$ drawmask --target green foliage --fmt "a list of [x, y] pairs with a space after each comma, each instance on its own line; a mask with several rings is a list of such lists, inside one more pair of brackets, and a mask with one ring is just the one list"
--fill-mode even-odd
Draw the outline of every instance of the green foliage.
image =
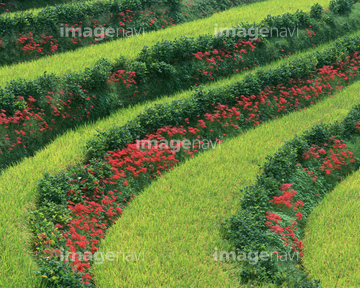
[[68, 262], [60, 261], [54, 257], [52, 258], [42, 257], [39, 263], [39, 270], [34, 272], [37, 274], [43, 279], [41, 284], [47, 287], [67, 288], [69, 287], [73, 288], [92, 287], [92, 284], [82, 284], [82, 278], [84, 273], [72, 273], [72, 269]]
[[311, 7], [310, 16], [312, 18], [319, 20], [322, 18], [323, 12], [324, 10], [322, 6], [317, 3], [315, 4]]
[[[70, 220], [69, 215], [69, 211], [66, 205], [60, 204], [55, 203], [50, 201], [47, 199], [45, 199], [44, 202], [40, 203], [39, 209], [35, 211], [32, 211], [30, 217], [30, 222], [33, 222], [31, 226], [35, 228], [41, 227], [36, 224], [36, 222], [40, 222], [44, 220], [54, 223], [61, 223], [66, 224]], [[44, 233], [44, 231], [40, 231], [34, 230], [34, 234], [38, 235], [39, 234]]]
[[355, 126], [360, 126], [358, 123], [359, 123], [360, 113], [360, 105], [357, 105], [348, 113], [344, 120], [344, 134], [343, 134], [345, 139], [349, 139], [352, 135], [356, 134], [360, 134], [360, 130]]
[[34, 15], [31, 13], [25, 12], [17, 14], [12, 17], [6, 17], [0, 18], [0, 35], [6, 35], [15, 32], [23, 32], [25, 28], [34, 31], [42, 31], [43, 27], [52, 28], [57, 28], [59, 24], [64, 23], [85, 21], [87, 18], [92, 17], [96, 18], [105, 13], [117, 13], [124, 12], [127, 10], [137, 10], [142, 9], [146, 6], [152, 5], [159, 2], [156, 0], [132, 0], [130, 1], [117, 0], [113, 1], [94, 1], [84, 2], [66, 3], [52, 7], [48, 6], [41, 10], [38, 14]]
[[12, 114], [14, 114], [16, 111], [25, 109], [27, 105], [26, 101], [24, 99], [20, 100], [21, 99], [16, 99], [15, 94], [7, 91], [5, 91], [2, 89], [0, 89], [0, 107], [1, 107], [0, 111], [3, 110], [7, 111]]
[[344, 15], [342, 14], [350, 13], [352, 8], [352, 6], [354, 3], [354, 1], [352, 0], [333, 0], [330, 2], [329, 9], [332, 11], [337, 14]]
[[268, 15], [266, 19], [263, 20], [259, 26], [262, 27], [280, 27], [285, 28], [304, 27], [308, 27], [311, 23], [311, 19], [309, 14], [302, 11], [298, 11], [294, 13], [286, 13], [282, 15], [276, 16], [274, 16]]

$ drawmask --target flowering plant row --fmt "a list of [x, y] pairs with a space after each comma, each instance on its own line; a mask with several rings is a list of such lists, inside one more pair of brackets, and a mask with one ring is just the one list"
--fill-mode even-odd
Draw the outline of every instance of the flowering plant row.
[[[40, 268], [38, 272], [46, 281], [72, 287], [89, 287], [93, 286], [91, 273], [92, 255], [99, 249], [99, 243], [112, 223], [121, 216], [126, 205], [148, 185], [152, 179], [160, 176], [183, 160], [199, 152], [221, 144], [224, 138], [241, 134], [244, 130], [260, 124], [268, 118], [276, 118], [285, 113], [302, 109], [337, 90], [341, 89], [348, 80], [355, 77], [354, 68], [360, 67], [360, 57], [357, 52], [330, 67], [325, 66], [313, 72], [309, 77], [292, 79], [285, 83], [269, 86], [255, 94], [249, 96], [239, 95], [232, 104], [224, 103], [212, 104], [210, 110], [191, 117], [179, 119], [180, 123], [154, 127], [142, 127], [147, 133], [139, 140], [122, 139], [125, 145], [109, 149], [103, 158], [89, 160], [89, 164], [72, 168], [68, 171], [55, 176], [46, 175], [39, 186], [38, 210], [31, 212], [30, 225], [37, 239], [34, 245], [35, 253], [40, 262]], [[289, 196], [294, 195], [293, 191], [285, 190], [291, 187], [285, 187], [283, 190], [288, 198], [274, 198], [274, 204], [291, 203]], [[332, 154], [323, 162], [326, 175], [330, 164], [337, 160]], [[282, 232], [282, 228], [274, 225], [269, 228], [274, 231]], [[74, 256], [70, 260], [62, 258], [65, 252]], [[294, 244], [302, 246], [297, 237]], [[278, 219], [273, 214], [269, 214], [270, 219]], [[301, 206], [301, 202], [297, 202], [294, 207]], [[296, 217], [301, 218], [303, 214], [297, 214]], [[153, 114], [154, 119], [160, 115]], [[319, 150], [320, 155], [325, 154]]]
[[276, 154], [269, 156], [255, 185], [243, 188], [244, 195], [240, 202], [240, 210], [234, 215], [223, 223], [221, 229], [224, 237], [232, 242], [235, 248], [246, 253], [250, 251], [273, 256], [265, 261], [256, 261], [256, 263], [243, 263], [240, 275], [240, 281], [245, 284], [251, 280], [253, 284], [264, 282], [269, 282], [288, 287], [319, 287], [320, 280], [309, 281], [303, 269], [301, 260], [306, 244], [301, 239], [303, 235], [305, 226], [310, 214], [323, 197], [334, 188], [337, 183], [347, 175], [360, 167], [360, 152], [356, 143], [360, 138], [360, 104], [352, 109], [342, 122], [331, 125], [317, 125], [303, 135], [287, 142]]
[[[229, 8], [250, 2], [243, 0], [221, 1], [211, 2], [202, 1], [198, 3], [181, 3], [177, 0], [173, 1], [166, 1], [162, 0], [160, 4], [154, 5], [159, 1], [139, 1], [147, 4], [133, 5], [129, 0], [120, 5], [112, 2], [93, 2], [98, 4], [92, 8], [88, 8], [94, 4], [78, 3], [79, 7], [67, 4], [61, 5], [56, 8], [45, 9], [36, 16], [22, 16], [21, 20], [16, 18], [4, 18], [2, 23], [0, 17], [0, 65], [7, 65], [39, 58], [44, 56], [73, 50], [126, 37], [141, 36], [148, 32], [166, 28], [181, 23], [206, 17]], [[56, 49], [43, 54], [42, 51], [25, 49], [27, 45], [18, 39], [33, 37], [36, 44], [40, 44], [42, 35], [53, 38], [56, 43]], [[51, 14], [57, 17], [42, 19], [47, 15]], [[112, 28], [112, 33], [106, 32], [107, 28]], [[5, 30], [1, 33], [2, 24]], [[251, 3], [259, 0], [251, 0]], [[83, 11], [84, 6], [88, 9]], [[131, 8], [127, 6], [136, 6]]]
[[[33, 81], [11, 81], [0, 93], [0, 136], [0, 170], [25, 156], [30, 156], [60, 133], [85, 121], [107, 115], [119, 108], [135, 103], [148, 100], [163, 94], [186, 88], [192, 85], [198, 86], [206, 82], [215, 80], [270, 61], [292, 53], [278, 47], [278, 55], [268, 52], [269, 43], [265, 40], [259, 39], [254, 41], [234, 38], [205, 36], [195, 40], [189, 39], [182, 39], [157, 45], [150, 49], [145, 49], [136, 61], [128, 61], [121, 58], [117, 63], [111, 64], [105, 59], [99, 61], [92, 69], [88, 69], [82, 73], [68, 75], [62, 78], [55, 75], [46, 75]], [[19, 43], [23, 43], [25, 51], [47, 53], [57, 48], [57, 43], [55, 39], [44, 36], [38, 45], [31, 34], [30, 37], [19, 38]], [[309, 19], [302, 20], [304, 24], [310, 21], [307, 14], [299, 12], [265, 20], [291, 24], [294, 19]], [[184, 55], [169, 58], [169, 54], [160, 51], [169, 51], [175, 55]], [[312, 30], [311, 39], [315, 39], [319, 35]], [[186, 50], [182, 51], [183, 47], [192, 47], [184, 57]], [[310, 39], [310, 35], [304, 31], [306, 39]], [[330, 63], [336, 60], [324, 57]], [[333, 51], [327, 55], [335, 55]], [[169, 50], [165, 47], [167, 43]], [[320, 64], [325, 65], [326, 61]]]

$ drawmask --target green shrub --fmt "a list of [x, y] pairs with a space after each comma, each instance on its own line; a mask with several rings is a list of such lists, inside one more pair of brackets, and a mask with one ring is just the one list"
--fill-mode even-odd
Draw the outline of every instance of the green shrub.
[[72, 273], [72, 267], [67, 263], [63, 261], [59, 261], [59, 259], [53, 258], [42, 257], [39, 263], [39, 270], [34, 272], [43, 278], [42, 283], [43, 287], [70, 288], [75, 288], [92, 287], [92, 284], [82, 284], [82, 278], [84, 275], [84, 273]]
[[344, 120], [344, 134], [343, 134], [345, 139], [349, 139], [353, 136], [351, 135], [360, 134], [360, 130], [356, 126], [360, 127], [359, 123], [360, 115], [360, 105], [358, 105], [348, 113]]
[[332, 11], [337, 14], [344, 15], [342, 14], [350, 13], [352, 8], [352, 6], [354, 3], [354, 1], [352, 0], [333, 0], [330, 2], [329, 9]]
[[310, 16], [312, 18], [319, 20], [322, 18], [323, 12], [324, 10], [322, 6], [317, 3], [315, 4], [311, 7]]

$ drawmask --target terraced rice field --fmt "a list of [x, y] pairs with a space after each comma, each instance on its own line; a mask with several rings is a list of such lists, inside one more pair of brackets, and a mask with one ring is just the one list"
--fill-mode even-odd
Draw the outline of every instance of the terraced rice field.
[[[20, 63], [0, 67], [0, 210], [2, 218], [0, 229], [0, 287], [358, 287], [357, 235], [358, 175], [360, 151], [360, 74], [360, 4], [350, 0], [322, 1], [217, 1], [216, 5], [199, 1], [138, 1], [139, 8], [169, 13], [173, 19], [181, 19], [182, 9], [194, 9], [193, 20], [150, 32], [141, 37], [128, 37], [29, 60], [27, 55], [36, 49], [22, 49]], [[242, 35], [214, 35], [215, 28], [268, 28], [300, 29], [296, 34], [277, 37]], [[0, 14], [0, 54], [6, 29], [12, 18], [22, 12]], [[35, 29], [28, 47], [43, 47]], [[27, 11], [40, 16], [43, 8], [37, 6]], [[69, 26], [79, 23], [79, 19], [69, 19]]]

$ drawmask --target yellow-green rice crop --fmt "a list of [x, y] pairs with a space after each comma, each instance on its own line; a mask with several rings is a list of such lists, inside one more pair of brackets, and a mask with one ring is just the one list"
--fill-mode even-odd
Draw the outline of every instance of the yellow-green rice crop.
[[[304, 239], [305, 246], [304, 265], [309, 274], [320, 279], [322, 287], [358, 287], [360, 282], [360, 276], [358, 272], [360, 268], [360, 248], [359, 244], [360, 238], [359, 230], [360, 213], [359, 215], [360, 201], [360, 195], [359, 191], [360, 183], [360, 170], [350, 176], [338, 185], [332, 192], [325, 196], [324, 200], [315, 209], [310, 216]], [[357, 91], [357, 98], [360, 94], [360, 91]]]

